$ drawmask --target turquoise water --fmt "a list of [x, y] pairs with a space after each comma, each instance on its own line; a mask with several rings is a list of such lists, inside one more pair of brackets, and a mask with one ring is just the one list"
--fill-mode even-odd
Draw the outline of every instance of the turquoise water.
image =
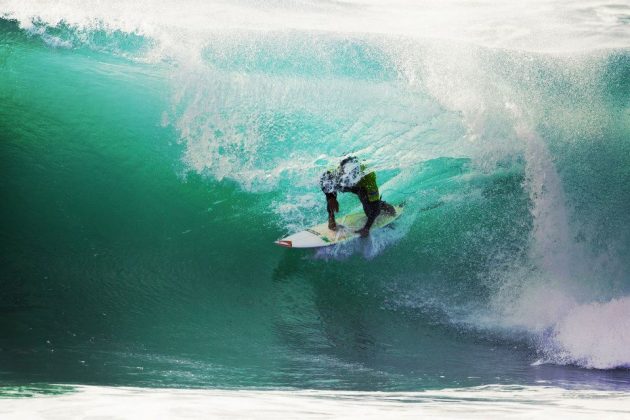
[[[630, 347], [630, 51], [625, 46], [555, 52], [381, 33], [348, 33], [306, 29], [184, 31], [160, 26], [131, 30], [114, 18], [75, 23], [81, 16], [26, 18], [8, 7], [0, 26], [0, 256], [0, 332], [0, 381], [13, 384], [48, 383], [182, 387], [413, 390], [499, 384], [550, 384], [575, 387], [629, 389]], [[325, 219], [324, 201], [317, 184], [319, 172], [349, 153], [357, 154], [376, 170], [385, 200], [406, 203], [405, 214], [393, 229], [330, 251], [287, 250], [273, 245], [274, 240]], [[359, 207], [354, 196], [340, 199], [343, 213]]]

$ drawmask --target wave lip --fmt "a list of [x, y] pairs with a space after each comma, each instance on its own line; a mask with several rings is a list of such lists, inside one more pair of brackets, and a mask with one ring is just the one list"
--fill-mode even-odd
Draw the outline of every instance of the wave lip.
[[59, 0], [52, 2], [41, 0], [3, 0], [4, 17], [19, 20], [23, 27], [29, 27], [37, 20], [55, 26], [63, 23], [83, 29], [96, 27], [127, 32], [135, 32], [159, 39], [166, 45], [181, 43], [184, 47], [199, 46], [198, 40], [211, 32], [250, 29], [269, 32], [286, 31], [357, 34], [390, 35], [418, 39], [447, 39], [491, 47], [537, 51], [571, 52], [627, 47], [630, 10], [627, 6], [595, 1], [585, 6], [584, 2], [535, 0], [522, 4], [515, 2], [470, 2], [459, 0], [435, 2], [420, 2], [401, 0], [385, 4], [374, 0], [334, 2], [294, 1], [283, 2], [217, 1], [145, 1], [132, 3], [116, 0], [106, 2], [92, 1]]

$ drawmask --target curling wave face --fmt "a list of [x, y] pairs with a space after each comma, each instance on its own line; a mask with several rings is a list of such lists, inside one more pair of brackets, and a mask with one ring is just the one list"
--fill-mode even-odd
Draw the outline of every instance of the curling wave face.
[[[583, 2], [488, 3], [474, 8], [458, 1], [419, 4], [401, 1], [386, 7], [376, 2], [80, 2], [25, 2], [1, 1], [0, 94], [5, 105], [0, 113], [3, 196], [14, 198], [2, 209], [5, 295], [0, 304], [9, 314], [2, 322], [11, 334], [1, 340], [9, 377], [35, 377], [47, 365], [51, 380], [229, 385], [285, 385], [321, 387], [408, 388], [556, 379], [555, 364], [607, 369], [630, 367], [630, 189], [630, 8], [622, 4]], [[368, 242], [313, 255], [286, 254], [270, 247], [271, 241], [326, 216], [317, 182], [322, 171], [352, 152], [378, 172], [380, 190], [387, 202], [406, 202], [407, 209], [396, 231], [374, 233]], [[340, 207], [350, 210], [359, 203], [345, 196]], [[560, 376], [581, 380], [573, 370]], [[587, 380], [600, 381], [592, 371]]]

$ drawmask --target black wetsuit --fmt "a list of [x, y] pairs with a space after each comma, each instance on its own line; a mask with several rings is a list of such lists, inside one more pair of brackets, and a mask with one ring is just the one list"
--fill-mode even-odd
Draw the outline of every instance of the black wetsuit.
[[[395, 209], [389, 204], [381, 200], [376, 183], [376, 177], [373, 171], [363, 177], [353, 186], [343, 186], [336, 182], [332, 186], [324, 182], [334, 181], [334, 175], [329, 171], [322, 175], [320, 182], [323, 191], [326, 196], [328, 203], [331, 198], [337, 198], [337, 192], [350, 192], [357, 195], [362, 205], [367, 218], [364, 228], [369, 230], [376, 219], [382, 210], [395, 215]], [[329, 214], [335, 216], [329, 205], [327, 209]]]
[[[384, 204], [388, 206], [390, 205], [380, 200], [369, 202], [367, 198], [367, 194], [366, 190], [358, 187], [350, 188], [347, 187], [339, 192], [350, 192], [356, 194], [361, 202], [364, 211], [367, 217], [367, 220], [364, 228], [370, 229], [375, 220], [378, 217]], [[336, 198], [337, 194], [336, 192], [332, 193], [325, 193], [327, 199], [332, 197]], [[327, 209], [330, 213], [331, 209]]]

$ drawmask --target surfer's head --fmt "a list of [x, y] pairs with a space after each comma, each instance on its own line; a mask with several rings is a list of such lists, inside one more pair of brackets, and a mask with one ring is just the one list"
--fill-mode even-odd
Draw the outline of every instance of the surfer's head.
[[324, 193], [332, 193], [337, 191], [341, 188], [348, 187], [354, 187], [359, 182], [363, 175], [363, 168], [358, 159], [352, 155], [343, 159], [340, 163], [338, 167], [334, 169], [330, 169], [323, 173], [320, 179], [320, 184]]
[[339, 184], [343, 187], [351, 187], [357, 184], [362, 177], [362, 173], [361, 166], [358, 159], [354, 156], [350, 156], [343, 159], [340, 163], [338, 173]]

